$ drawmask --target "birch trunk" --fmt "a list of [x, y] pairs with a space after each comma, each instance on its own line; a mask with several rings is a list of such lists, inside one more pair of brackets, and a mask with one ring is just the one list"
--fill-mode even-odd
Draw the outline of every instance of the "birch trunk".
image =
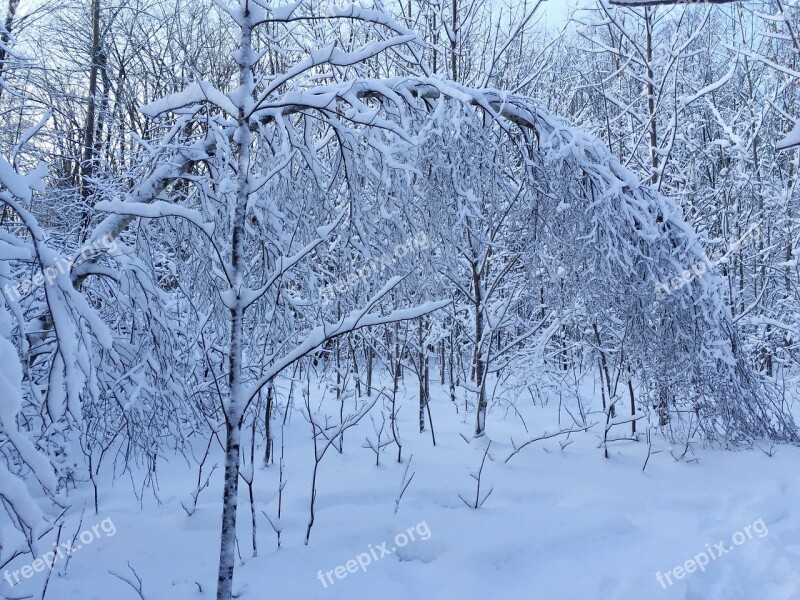
[[238, 107], [237, 130], [235, 136], [238, 156], [237, 161], [236, 201], [231, 238], [231, 276], [233, 285], [227, 302], [231, 317], [228, 377], [229, 381], [229, 394], [228, 403], [225, 407], [226, 429], [226, 444], [225, 473], [217, 600], [231, 600], [234, 568], [241, 442], [241, 431], [245, 408], [242, 393], [243, 328], [245, 305], [240, 296], [244, 281], [244, 244], [246, 207], [251, 192], [250, 169], [250, 154], [253, 138], [244, 104], [253, 96], [254, 86], [253, 70], [255, 59], [252, 44], [252, 29], [246, 9], [241, 27], [241, 47], [236, 56], [239, 65], [241, 93], [238, 98], [242, 105]]

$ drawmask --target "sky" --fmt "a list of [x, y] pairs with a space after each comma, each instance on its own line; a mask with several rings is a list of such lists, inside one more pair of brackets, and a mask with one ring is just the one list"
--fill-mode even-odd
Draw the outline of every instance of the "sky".
[[544, 18], [548, 27], [558, 27], [566, 21], [571, 10], [575, 5], [581, 3], [581, 0], [545, 0], [543, 5], [544, 13]]

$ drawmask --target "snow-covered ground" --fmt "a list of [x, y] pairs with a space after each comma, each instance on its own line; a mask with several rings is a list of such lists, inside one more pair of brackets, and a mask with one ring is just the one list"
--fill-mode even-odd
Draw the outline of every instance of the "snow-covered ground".
[[[286, 486], [283, 493], [282, 548], [262, 510], [274, 520], [277, 512], [278, 463], [263, 467], [259, 458], [255, 474], [258, 556], [252, 558], [250, 508], [245, 483], [240, 486], [239, 539], [241, 561], [236, 564], [234, 592], [240, 598], [332, 599], [378, 597], [388, 599], [619, 599], [788, 600], [800, 598], [800, 449], [789, 446], [731, 451], [693, 446], [679, 462], [685, 448], [670, 446], [655, 435], [647, 467], [648, 441], [611, 443], [609, 460], [598, 445], [601, 428], [534, 443], [504, 463], [516, 443], [572, 424], [564, 411], [558, 424], [558, 399], [534, 405], [530, 396], [515, 399], [529, 432], [512, 410], [498, 407], [489, 414], [488, 437], [472, 439], [472, 414], [466, 423], [439, 385], [433, 385], [432, 409], [437, 445], [433, 447], [429, 431], [420, 435], [416, 426], [416, 380], [407, 377], [400, 416], [404, 463], [396, 463], [396, 446], [385, 447], [378, 467], [373, 452], [362, 445], [374, 433], [369, 417], [345, 434], [343, 455], [331, 448], [322, 462], [318, 485], [316, 520], [308, 547], [303, 542], [307, 523], [313, 453], [309, 425], [298, 410], [292, 411], [285, 429]], [[214, 598], [221, 508], [221, 468], [216, 470], [190, 518], [181, 506], [197, 483], [197, 468], [179, 457], [158, 466], [157, 490], [145, 488], [140, 501], [132, 501], [141, 491], [143, 473], [107, 475], [101, 485], [99, 514], [93, 514], [90, 485], [71, 495], [75, 506], [61, 539], [96, 528], [67, 563], [58, 560], [46, 596], [56, 600], [137, 599], [139, 593], [111, 572], [136, 583], [131, 567], [142, 580], [142, 596], [148, 600]], [[475, 474], [490, 440], [491, 446], [481, 479], [481, 496], [493, 490], [480, 509], [468, 508], [458, 495], [470, 500], [476, 495]], [[20, 598], [41, 586], [46, 572], [39, 572], [13, 589], [0, 582], [3, 597]], [[410, 454], [413, 478], [395, 513], [395, 504]], [[11, 572], [31, 563], [28, 556], [7, 566]], [[205, 468], [223, 461], [218, 447]], [[336, 408], [328, 399], [322, 405], [338, 416]], [[279, 418], [274, 448], [280, 453]], [[621, 425], [617, 434], [624, 435], [630, 425]], [[80, 526], [80, 506], [87, 506]]]

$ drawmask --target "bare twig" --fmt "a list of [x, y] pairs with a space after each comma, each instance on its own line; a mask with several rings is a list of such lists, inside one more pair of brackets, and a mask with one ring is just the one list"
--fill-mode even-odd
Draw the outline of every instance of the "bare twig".
[[467, 502], [459, 493], [459, 497], [469, 508], [477, 509], [481, 507], [492, 493], [494, 488], [492, 488], [481, 499], [481, 486], [482, 472], [484, 468], [486, 459], [488, 455], [491, 444], [491, 440], [487, 445], [479, 469], [477, 473], [471, 473], [470, 476], [477, 481], [475, 501], [473, 503]]
[[567, 435], [578, 432], [586, 431], [596, 425], [596, 423], [591, 424], [583, 427], [562, 430], [549, 434], [545, 431], [543, 435], [537, 437], [529, 440], [519, 446], [515, 445], [512, 438], [512, 445], [515, 449], [503, 462], [508, 463], [513, 456], [514, 456], [527, 446], [535, 442], [563, 435]]
[[409, 486], [416, 472], [412, 472], [409, 478], [408, 473], [413, 456], [411, 455], [407, 464], [401, 484], [399, 495], [396, 499], [395, 504], [395, 514], [398, 512], [400, 503], [405, 492]]
[[141, 600], [146, 600], [143, 594], [143, 586], [141, 577], [139, 577], [135, 570], [131, 565], [130, 562], [126, 562], [128, 567], [132, 573], [133, 577], [129, 577], [123, 576], [108, 569], [108, 573], [126, 583], [136, 592]]

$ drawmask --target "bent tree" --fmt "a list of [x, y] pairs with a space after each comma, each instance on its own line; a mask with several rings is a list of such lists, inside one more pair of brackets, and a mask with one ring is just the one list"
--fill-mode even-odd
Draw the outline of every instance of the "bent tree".
[[[349, 6], [323, 13], [315, 1], [275, 7], [258, 0], [218, 1], [234, 41], [228, 86], [201, 80], [144, 108], [152, 123], [120, 181], [93, 189], [103, 201], [95, 207], [110, 214], [95, 226], [85, 248], [104, 239], [124, 246], [120, 253], [79, 253], [70, 271], [8, 309], [19, 333], [36, 317], [43, 341], [33, 357], [24, 335], [11, 333], [7, 317], [0, 317], [0, 333], [15, 340], [29, 389], [17, 390], [20, 373], [12, 372], [14, 395], [26, 397], [3, 410], [1, 427], [13, 433], [17, 408], [42, 416], [41, 429], [54, 438], [76, 436], [111, 444], [117, 435], [149, 452], [162, 436], [177, 446], [187, 438], [186, 430], [216, 420], [224, 430], [225, 467], [217, 599], [232, 598], [238, 488], [243, 424], [279, 373], [336, 339], [360, 329], [426, 316], [425, 326], [434, 331], [465, 315], [459, 327], [468, 341], [464, 365], [475, 365], [476, 427], [482, 434], [489, 397], [484, 392], [485, 377], [528, 355], [565, 351], [554, 340], [581, 349], [588, 323], [607, 345], [619, 346], [616, 363], [643, 377], [654, 372], [642, 401], [672, 414], [702, 419], [704, 434], [734, 439], [753, 434], [795, 440], [795, 429], [773, 397], [764, 394], [738, 351], [730, 315], [719, 301], [717, 279], [711, 273], [659, 300], [654, 285], [678, 273], [684, 264], [708, 259], [675, 205], [643, 185], [596, 140], [539, 109], [530, 99], [468, 87], [436, 77], [423, 61], [418, 38], [381, 10]], [[348, 277], [348, 265], [389, 254], [391, 247], [422, 227], [440, 259], [440, 282], [426, 282], [426, 298], [455, 298], [453, 318], [436, 313], [446, 302], [401, 303], [404, 272], [351, 287], [326, 303], [317, 292]], [[10, 175], [0, 197], [23, 220], [31, 239], [8, 241], [7, 255], [45, 269], [56, 262], [45, 235], [18, 200], [29, 190]], [[21, 472], [38, 458], [16, 441], [2, 447]], [[41, 486], [53, 492], [47, 465], [40, 460]], [[17, 281], [21, 274], [0, 271], [5, 280]]]

